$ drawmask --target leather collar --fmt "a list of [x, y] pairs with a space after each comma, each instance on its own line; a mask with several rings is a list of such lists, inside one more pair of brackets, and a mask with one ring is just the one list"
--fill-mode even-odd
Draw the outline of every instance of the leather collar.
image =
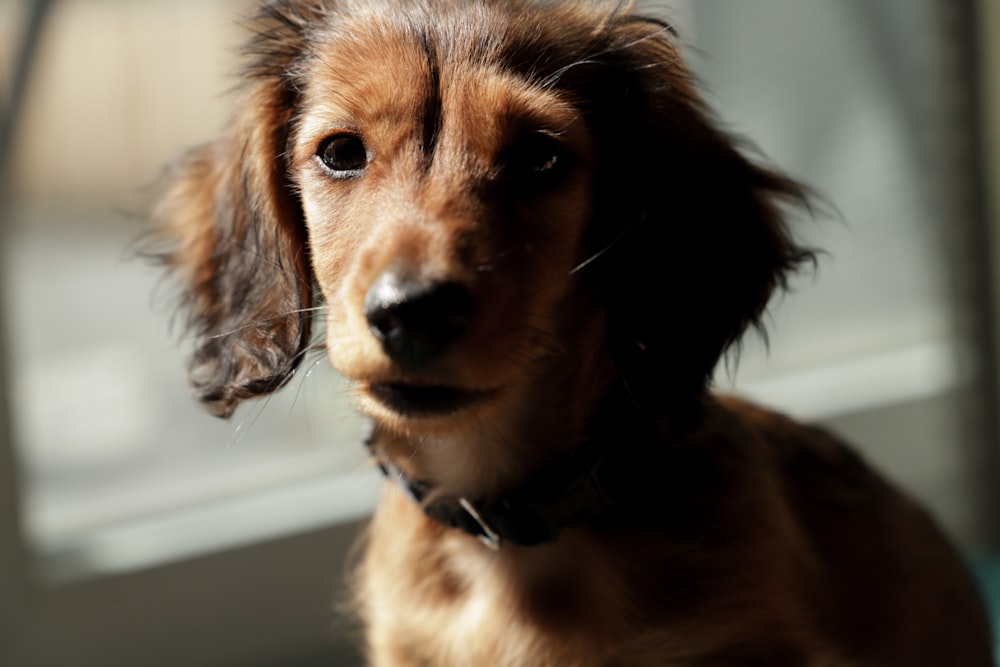
[[544, 469], [516, 491], [494, 499], [474, 499], [437, 496], [431, 484], [411, 478], [390, 461], [378, 461], [384, 475], [396, 484], [431, 518], [448, 527], [461, 530], [477, 538], [490, 548], [497, 551], [505, 541], [520, 546], [533, 546], [553, 542], [563, 528], [602, 516], [623, 501], [625, 490], [620, 462], [609, 456], [586, 451], [581, 451]]

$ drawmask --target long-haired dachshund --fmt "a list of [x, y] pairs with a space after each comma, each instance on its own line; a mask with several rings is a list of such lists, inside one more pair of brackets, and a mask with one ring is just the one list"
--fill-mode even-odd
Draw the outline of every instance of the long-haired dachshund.
[[984, 611], [960, 560], [931, 519], [831, 435], [743, 402], [713, 396], [707, 385], [720, 356], [759, 320], [771, 294], [813, 255], [793, 240], [783, 215], [808, 199], [801, 185], [741, 154], [704, 107], [668, 23], [635, 14], [628, 2], [505, 0], [270, 0], [260, 10], [247, 49], [242, 96], [234, 122], [219, 140], [193, 151], [178, 164], [154, 217], [169, 246], [160, 257], [182, 282], [183, 311], [195, 341], [190, 371], [194, 394], [213, 414], [228, 417], [241, 401], [273, 392], [287, 383], [311, 345], [310, 313], [325, 313], [325, 347], [332, 365], [352, 382], [357, 404], [375, 423], [368, 446], [387, 479], [355, 585], [371, 663], [379, 667], [812, 666], [989, 667], [990, 635]]

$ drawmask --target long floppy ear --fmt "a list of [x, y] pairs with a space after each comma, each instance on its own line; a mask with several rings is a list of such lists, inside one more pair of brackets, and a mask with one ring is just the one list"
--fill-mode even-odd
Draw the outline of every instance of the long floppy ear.
[[608, 250], [598, 263], [598, 282], [608, 309], [608, 327], [613, 353], [633, 394], [648, 403], [662, 407], [700, 398], [721, 355], [751, 326], [760, 327], [761, 317], [774, 290], [787, 287], [788, 276], [804, 262], [814, 262], [814, 255], [794, 242], [784, 219], [790, 205], [808, 205], [806, 189], [787, 177], [750, 161], [718, 127], [699, 97], [677, 50], [670, 27], [656, 21], [628, 16], [614, 22], [603, 74], [604, 102], [592, 114], [599, 143], [598, 210], [589, 251]]
[[155, 227], [152, 237], [166, 246], [152, 253], [179, 278], [181, 293], [180, 310], [193, 341], [189, 372], [193, 393], [215, 416], [229, 417], [242, 400], [274, 392], [290, 379], [308, 346], [310, 331], [311, 280], [300, 204], [287, 179], [284, 155], [295, 106], [295, 92], [289, 76], [302, 49], [303, 34], [289, 18], [276, 12], [272, 4], [258, 18], [262, 29], [248, 45], [249, 64], [235, 122], [223, 137], [186, 155], [168, 174], [166, 191], [153, 212]]

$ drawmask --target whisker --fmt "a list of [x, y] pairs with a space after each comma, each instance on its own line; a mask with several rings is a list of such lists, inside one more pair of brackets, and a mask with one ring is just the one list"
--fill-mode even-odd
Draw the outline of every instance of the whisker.
[[321, 355], [310, 365], [306, 369], [298, 371], [300, 378], [288, 412], [288, 417], [290, 422], [292, 412], [298, 403], [301, 393], [306, 381], [320, 364], [328, 358], [324, 355]]
[[556, 86], [565, 74], [576, 67], [593, 64], [599, 64], [601, 61], [588, 58], [584, 58], [565, 65], [549, 75], [543, 80], [539, 84], [542, 89], [548, 89]]
[[[307, 369], [299, 371], [300, 377], [294, 394], [286, 416], [286, 428], [290, 428], [292, 424], [293, 415], [306, 382], [316, 368], [326, 359], [326, 355], [321, 355]], [[313, 435], [308, 402], [302, 404], [304, 413], [302, 420], [305, 424], [306, 431], [310, 446], [315, 446]]]
[[[641, 45], [650, 40], [659, 38], [664, 35], [674, 35], [674, 29], [668, 24], [657, 22], [659, 29], [628, 42], [597, 52], [585, 55], [579, 59], [561, 67], [547, 76], [539, 84], [544, 90], [556, 86], [563, 77], [570, 71], [575, 68], [588, 65], [598, 65], [602, 64], [601, 58], [613, 53], [632, 49]], [[665, 63], [656, 62], [649, 65], [649, 67], [662, 67]]]
[[[272, 401], [278, 392], [272, 391], [261, 397], [254, 403], [251, 414], [237, 425], [227, 446], [231, 447], [242, 443], [249, 432], [258, 421]], [[325, 343], [318, 341], [305, 346], [289, 359], [288, 365], [291, 369], [296, 366], [299, 361], [311, 353], [324, 351]], [[324, 354], [310, 368], [308, 373], [326, 358]], [[302, 384], [300, 381], [299, 388], [292, 405], [293, 409], [301, 389]], [[290, 371], [293, 373], [302, 371]]]
[[269, 317], [261, 319], [256, 319], [244, 325], [228, 330], [211, 334], [207, 334], [202, 337], [208, 340], [225, 338], [248, 330], [254, 328], [265, 326], [293, 315], [305, 315], [320, 312], [327, 307], [325, 304], [316, 307], [294, 310]]
[[268, 393], [263, 400], [258, 402], [251, 408], [251, 415], [241, 421], [234, 430], [229, 442], [227, 446], [230, 448], [242, 444], [249, 432], [262, 416], [264, 411], [274, 398], [275, 393]]
[[671, 37], [676, 34], [673, 28], [669, 24], [659, 23], [660, 28], [650, 33], [619, 46], [617, 50], [626, 50], [634, 48], [641, 45], [650, 40], [659, 38], [666, 35]]
[[628, 234], [632, 231], [633, 227], [629, 226], [624, 230], [614, 239], [598, 251], [572, 269], [568, 275], [574, 275], [602, 257], [613, 248]]

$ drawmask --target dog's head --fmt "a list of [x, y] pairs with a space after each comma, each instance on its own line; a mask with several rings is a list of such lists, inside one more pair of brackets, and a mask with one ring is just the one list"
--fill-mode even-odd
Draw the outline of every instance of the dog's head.
[[218, 415], [228, 415], [242, 399], [274, 391], [291, 376], [309, 342], [309, 314], [315, 301], [324, 304], [326, 349], [335, 368], [357, 383], [363, 409], [389, 424], [454, 422], [454, 415], [544, 397], [544, 383], [594, 397], [618, 377], [651, 409], [699, 397], [721, 353], [759, 318], [772, 292], [808, 254], [791, 241], [779, 205], [802, 196], [798, 185], [748, 160], [716, 126], [697, 95], [669, 25], [633, 14], [622, 4], [511, 0], [271, 0], [259, 13], [260, 32], [249, 43], [245, 86], [236, 119], [224, 137], [183, 160], [157, 216], [174, 244], [164, 257], [186, 285], [186, 313], [197, 339], [191, 371], [197, 397]]

